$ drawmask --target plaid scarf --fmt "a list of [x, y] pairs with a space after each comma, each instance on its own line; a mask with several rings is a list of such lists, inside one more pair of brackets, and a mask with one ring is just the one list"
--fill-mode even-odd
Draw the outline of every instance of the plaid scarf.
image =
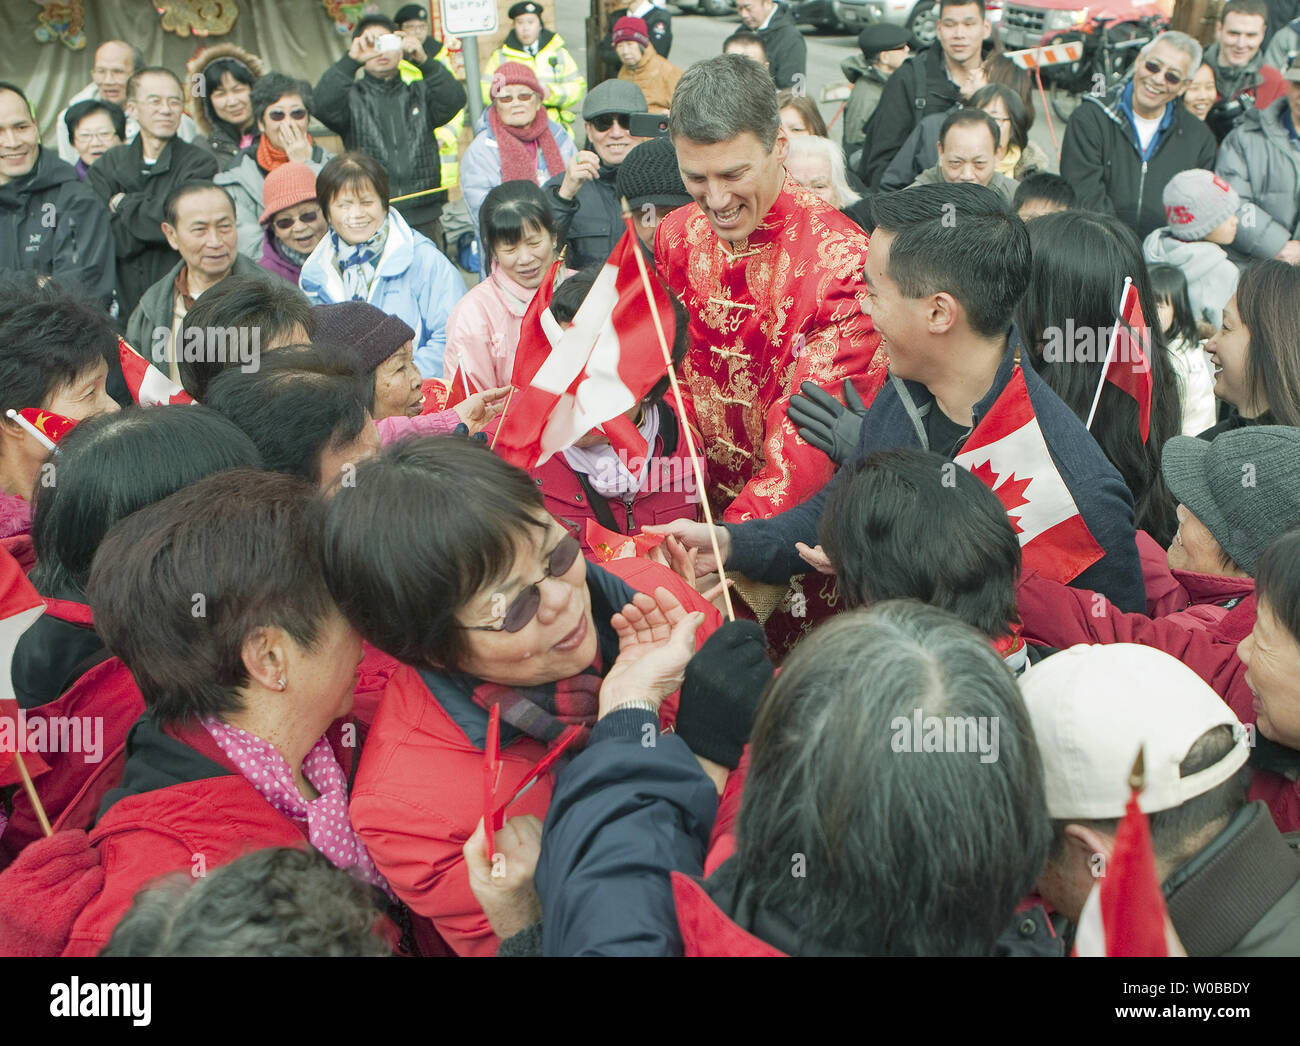
[[484, 682], [478, 684], [473, 691], [472, 699], [476, 705], [489, 710], [493, 704], [500, 705], [502, 720], [528, 735], [550, 746], [568, 726], [576, 724], [582, 727], [582, 734], [572, 743], [575, 751], [585, 748], [598, 715], [598, 696], [603, 677], [599, 652], [594, 663], [578, 675], [549, 684], [519, 688]]
[[385, 248], [391, 223], [386, 219], [379, 231], [366, 241], [355, 245], [348, 245], [331, 229], [331, 235], [339, 269], [346, 292], [353, 301], [366, 301], [377, 274], [377, 261]]

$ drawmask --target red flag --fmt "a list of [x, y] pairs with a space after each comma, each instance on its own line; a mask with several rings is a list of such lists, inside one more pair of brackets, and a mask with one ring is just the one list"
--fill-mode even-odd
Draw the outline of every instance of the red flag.
[[133, 399], [141, 406], [151, 406], [175, 404], [195, 404], [194, 398], [143, 357], [123, 339], [119, 337], [119, 352], [124, 378]]
[[77, 423], [77, 421], [55, 413], [34, 408], [24, 408], [19, 412], [21, 416], [53, 443], [57, 444]]
[[1063, 478], [1055, 466], [1032, 406], [1021, 370], [1017, 365], [1008, 384], [966, 442], [955, 463], [969, 470], [996, 494], [1006, 509], [1020, 542], [1024, 566], [1035, 568], [1046, 577], [1066, 584], [1103, 557], [1103, 551], [1089, 531]]
[[666, 539], [663, 535], [644, 534], [626, 535], [612, 531], [602, 526], [589, 516], [584, 522], [584, 542], [589, 550], [587, 558], [593, 562], [604, 563], [617, 559], [644, 556]]
[[20, 637], [44, 611], [43, 601], [14, 558], [6, 550], [0, 549], [0, 787], [20, 782], [21, 776], [15, 760], [15, 751], [20, 752], [30, 775], [34, 777], [49, 768], [39, 754], [26, 751], [24, 721], [14, 697], [10, 668], [14, 651]]
[[[507, 460], [526, 469], [535, 468], [594, 428], [603, 427], [613, 446], [631, 458], [644, 458], [650, 448], [632, 424], [622, 425], [617, 419], [638, 404], [666, 371], [637, 265], [638, 240], [631, 232], [624, 233], [567, 330], [562, 331], [538, 293], [526, 316], [512, 379], [516, 392], [497, 433], [497, 450]], [[652, 281], [656, 308], [670, 344], [675, 331], [673, 310], [666, 291], [657, 279]]]
[[1103, 383], [1108, 382], [1125, 392], [1137, 402], [1140, 434], [1144, 444], [1149, 436], [1153, 383], [1150, 360], [1150, 334], [1142, 310], [1137, 288], [1131, 278], [1126, 277], [1122, 293], [1120, 315], [1112, 333], [1101, 379], [1089, 416], [1087, 426], [1090, 430]]

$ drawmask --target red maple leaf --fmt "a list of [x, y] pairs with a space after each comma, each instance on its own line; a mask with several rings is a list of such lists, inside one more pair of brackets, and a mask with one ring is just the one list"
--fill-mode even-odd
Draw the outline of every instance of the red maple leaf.
[[1012, 511], [1030, 502], [1024, 495], [1025, 491], [1032, 481], [1032, 476], [1018, 481], [1013, 471], [999, 487], [997, 484], [1000, 477], [991, 467], [991, 462], [986, 462], [971, 469], [971, 473], [994, 492], [1007, 511], [1009, 520], [1017, 534], [1024, 533], [1017, 516]]

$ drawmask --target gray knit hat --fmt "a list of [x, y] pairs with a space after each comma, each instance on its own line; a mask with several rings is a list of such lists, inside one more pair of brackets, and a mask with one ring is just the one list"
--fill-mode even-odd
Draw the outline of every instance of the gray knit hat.
[[1197, 168], [1180, 171], [1166, 185], [1163, 195], [1167, 226], [1174, 237], [1184, 241], [1199, 241], [1236, 213], [1240, 205], [1240, 199], [1236, 191], [1225, 181], [1211, 171]]
[[686, 190], [679, 171], [675, 150], [670, 139], [666, 137], [656, 137], [641, 143], [630, 150], [617, 171], [616, 185], [619, 196], [626, 197], [630, 208], [635, 212], [647, 203], [672, 209], [692, 202], [692, 197]]
[[1257, 559], [1273, 538], [1300, 520], [1300, 428], [1257, 424], [1223, 432], [1212, 442], [1186, 436], [1175, 436], [1165, 443], [1162, 454], [1162, 472], [1174, 497], [1196, 516], [1238, 566], [1253, 577]]

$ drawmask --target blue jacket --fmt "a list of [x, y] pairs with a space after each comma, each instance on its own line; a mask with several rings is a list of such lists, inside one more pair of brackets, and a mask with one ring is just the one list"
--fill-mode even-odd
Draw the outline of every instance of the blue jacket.
[[[499, 146], [489, 121], [483, 116], [476, 128], [476, 135], [461, 157], [459, 179], [464, 198], [476, 235], [479, 234], [479, 213], [485, 199], [491, 189], [503, 183]], [[561, 159], [566, 166], [578, 151], [569, 134], [554, 120], [550, 120], [548, 126], [558, 145]], [[546, 164], [543, 150], [539, 147], [537, 151], [537, 182], [540, 186], [553, 176], [564, 174], [564, 169], [550, 171]]]
[[[1104, 593], [1115, 605], [1129, 612], [1145, 608], [1145, 589], [1135, 538], [1134, 510], [1129, 489], [1077, 417], [1031, 367], [1022, 367], [1028, 394], [1049, 451], [1088, 528], [1106, 555], [1072, 581], [1071, 585]], [[726, 565], [756, 580], [781, 583], [810, 569], [795, 550], [795, 542], [817, 545], [817, 524], [829, 491], [840, 474], [809, 500], [771, 518], [728, 525], [732, 548]], [[881, 389], [862, 423], [856, 459], [878, 451], [906, 448], [930, 449], [918, 428], [921, 418], [933, 408], [934, 397], [923, 384], [891, 378]], [[1019, 334], [1013, 328], [1006, 352], [990, 389], [973, 410], [975, 425], [986, 414], [1011, 379]]]
[[[402, 320], [415, 331], [414, 361], [423, 378], [442, 378], [447, 322], [451, 310], [466, 292], [464, 280], [457, 269], [427, 237], [411, 229], [397, 210], [390, 209], [388, 215], [390, 229], [386, 246], [379, 260], [378, 273], [367, 300], [379, 309]], [[313, 304], [330, 304], [349, 300], [337, 264], [332, 235], [326, 235], [303, 265], [299, 284]]]

